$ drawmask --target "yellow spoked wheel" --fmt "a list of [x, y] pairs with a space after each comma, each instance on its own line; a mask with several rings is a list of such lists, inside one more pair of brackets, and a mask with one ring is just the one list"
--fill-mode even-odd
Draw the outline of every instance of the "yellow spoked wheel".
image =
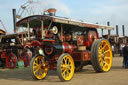
[[75, 69], [74, 65], [74, 61], [70, 55], [66, 53], [62, 54], [59, 58], [57, 62], [57, 72], [59, 77], [61, 81], [67, 81], [71, 80], [74, 74], [74, 69]]
[[97, 40], [94, 42], [93, 43], [91, 50], [91, 62], [95, 71], [98, 72], [106, 72], [110, 70], [112, 65], [112, 50], [110, 45], [108, 41], [109, 40], [103, 39], [99, 39], [101, 40]]
[[34, 57], [32, 58], [34, 59], [32, 59], [30, 67], [31, 67], [32, 77], [33, 79], [40, 80], [45, 78], [48, 72], [48, 63], [46, 62], [45, 61], [43, 56], [42, 55], [38, 55]]

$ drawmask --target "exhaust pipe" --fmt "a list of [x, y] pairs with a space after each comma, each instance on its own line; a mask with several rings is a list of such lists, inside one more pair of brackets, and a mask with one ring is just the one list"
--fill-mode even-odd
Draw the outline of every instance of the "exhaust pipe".
[[123, 36], [125, 36], [125, 28], [123, 24], [122, 26]]
[[116, 25], [116, 32], [117, 36], [119, 36], [118, 31], [118, 25]]
[[[108, 29], [108, 35], [112, 34], [111, 33], [110, 29], [109, 31]], [[108, 20], [107, 25], [108, 26], [110, 26], [110, 22]]]
[[16, 33], [16, 9], [12, 9], [13, 15], [13, 23], [14, 29], [14, 33]]

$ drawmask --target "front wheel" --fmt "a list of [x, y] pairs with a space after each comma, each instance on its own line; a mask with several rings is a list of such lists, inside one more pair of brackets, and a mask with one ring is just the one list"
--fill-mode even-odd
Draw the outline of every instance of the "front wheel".
[[12, 53], [8, 53], [6, 59], [6, 63], [7, 67], [11, 69], [16, 67], [16, 61], [17, 63], [16, 55], [15, 54], [11, 52]]
[[45, 78], [48, 72], [48, 63], [45, 61], [43, 56], [42, 55], [38, 55], [34, 57], [33, 57], [31, 61], [30, 68], [31, 68], [32, 78], [36, 80], [40, 80]]
[[28, 53], [24, 53], [23, 58], [24, 63], [24, 67], [27, 67], [29, 65], [30, 61], [30, 55], [29, 57]]
[[99, 39], [101, 40], [97, 40], [93, 42], [91, 49], [91, 62], [95, 71], [98, 72], [107, 72], [111, 69], [112, 63], [112, 50], [109, 42], [107, 41], [109, 40], [103, 39]]
[[74, 68], [75, 70], [74, 61], [70, 55], [66, 53], [65, 53], [63, 54], [59, 57], [59, 58], [57, 62], [57, 72], [60, 80], [63, 81], [67, 81], [71, 80], [74, 74]]

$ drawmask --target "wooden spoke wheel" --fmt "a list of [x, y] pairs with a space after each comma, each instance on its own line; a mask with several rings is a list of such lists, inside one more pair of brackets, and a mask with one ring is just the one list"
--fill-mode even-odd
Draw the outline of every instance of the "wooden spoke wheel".
[[97, 40], [93, 42], [93, 44], [91, 48], [91, 62], [95, 71], [98, 72], [107, 72], [111, 69], [112, 63], [112, 50], [110, 45], [108, 41], [109, 40], [103, 39], [99, 39], [101, 40]]
[[16, 60], [17, 62], [16, 55], [15, 54], [11, 52], [12, 53], [8, 53], [6, 59], [6, 63], [7, 67], [11, 69], [16, 67]]
[[71, 80], [74, 74], [74, 69], [75, 69], [74, 65], [74, 61], [70, 55], [66, 53], [65, 53], [63, 54], [59, 57], [59, 58], [57, 62], [57, 69], [58, 77], [59, 77], [61, 81], [67, 81]]
[[42, 55], [38, 55], [34, 57], [33, 57], [31, 61], [31, 66], [30, 64], [32, 74], [32, 78], [36, 80], [40, 80], [45, 78], [48, 72], [48, 63], [46, 62], [45, 61], [43, 56]]
[[26, 53], [23, 55], [24, 67], [27, 67], [29, 65], [30, 61], [30, 55], [29, 57], [28, 53]]

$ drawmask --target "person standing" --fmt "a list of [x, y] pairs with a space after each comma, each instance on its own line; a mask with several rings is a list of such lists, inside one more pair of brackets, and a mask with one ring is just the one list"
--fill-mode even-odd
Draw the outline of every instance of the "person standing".
[[120, 56], [124, 56], [122, 54], [124, 53], [122, 52], [125, 45], [123, 44], [125, 43], [121, 43], [120, 46]]
[[114, 45], [112, 45], [112, 52], [114, 58], [115, 50]]
[[127, 42], [123, 48], [123, 66], [124, 68], [128, 68], [128, 44]]

